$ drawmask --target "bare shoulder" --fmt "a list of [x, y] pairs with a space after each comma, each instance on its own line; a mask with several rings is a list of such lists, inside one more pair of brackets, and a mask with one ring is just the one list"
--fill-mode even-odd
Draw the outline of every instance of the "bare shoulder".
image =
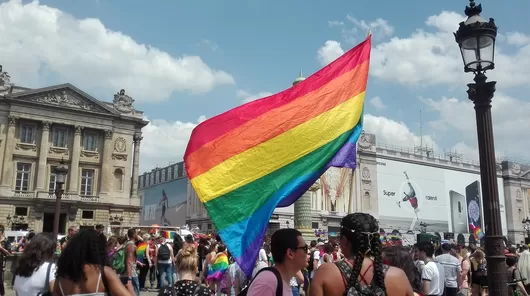
[[413, 295], [413, 291], [409, 281], [404, 271], [401, 269], [394, 267], [389, 267], [389, 268], [385, 276], [385, 285], [387, 288], [387, 295], [391, 296], [396, 295]]
[[389, 266], [388, 270], [385, 277], [385, 281], [389, 280], [393, 281], [397, 281], [407, 277], [405, 273], [402, 269], [395, 267]]

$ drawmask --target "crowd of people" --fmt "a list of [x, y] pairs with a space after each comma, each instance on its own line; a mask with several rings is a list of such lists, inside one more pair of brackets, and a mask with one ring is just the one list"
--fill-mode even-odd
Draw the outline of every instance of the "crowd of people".
[[[484, 253], [480, 248], [464, 247], [448, 243], [436, 245], [431, 242], [420, 242], [412, 247], [395, 246], [383, 247], [380, 240], [378, 223], [373, 216], [363, 213], [354, 213], [342, 218], [340, 237], [336, 242], [323, 242], [311, 241], [308, 246], [300, 232], [294, 229], [278, 229], [261, 249], [251, 276], [247, 278], [224, 245], [220, 237], [195, 239], [191, 234], [185, 237], [176, 234], [172, 241], [158, 235], [135, 229], [129, 229], [126, 236], [105, 236], [101, 228], [78, 231], [73, 227], [68, 230], [68, 235], [60, 242], [61, 254], [56, 258], [57, 240], [47, 233], [34, 234], [25, 244], [14, 274], [13, 286], [18, 296], [54, 295], [58, 296], [73, 295], [103, 296], [108, 295], [138, 296], [142, 290], [153, 289], [161, 296], [236, 295], [254, 295], [263, 296], [286, 295], [336, 296], [343, 295], [467, 295], [484, 295], [487, 284], [487, 267]], [[514, 294], [529, 296], [530, 283], [527, 279], [530, 275], [530, 253], [526, 245], [520, 249], [506, 248], [507, 279]], [[5, 296], [5, 292], [0, 286], [0, 294]]]

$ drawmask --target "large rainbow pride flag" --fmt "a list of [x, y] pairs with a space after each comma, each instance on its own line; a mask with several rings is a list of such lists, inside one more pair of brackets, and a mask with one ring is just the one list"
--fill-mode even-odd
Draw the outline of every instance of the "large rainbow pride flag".
[[366, 40], [305, 80], [280, 93], [245, 104], [201, 123], [193, 131], [184, 157], [188, 176], [223, 241], [244, 272], [250, 276], [263, 241], [270, 217], [276, 207], [284, 207], [293, 204], [330, 166], [356, 168], [356, 143], [362, 130], [364, 98], [367, 84], [371, 46], [371, 35]]

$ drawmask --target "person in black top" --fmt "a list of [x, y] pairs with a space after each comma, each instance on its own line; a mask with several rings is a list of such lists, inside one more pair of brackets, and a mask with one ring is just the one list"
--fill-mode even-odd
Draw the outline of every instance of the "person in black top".
[[66, 236], [60, 239], [60, 242], [61, 250], [64, 250], [66, 246], [68, 240], [74, 237], [77, 233], [77, 229], [75, 226], [71, 226], [68, 228], [68, 232]]

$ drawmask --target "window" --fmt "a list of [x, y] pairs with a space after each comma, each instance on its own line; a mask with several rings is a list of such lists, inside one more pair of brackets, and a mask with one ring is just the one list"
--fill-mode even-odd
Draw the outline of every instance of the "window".
[[81, 184], [80, 195], [83, 196], [91, 196], [93, 195], [94, 177], [94, 170], [88, 169], [83, 169], [82, 171], [81, 180]]
[[152, 172], [150, 175], [150, 180], [149, 185], [153, 185], [154, 183], [154, 175]]
[[158, 171], [156, 171], [155, 176], [155, 181], [156, 183], [160, 183], [160, 172]]
[[312, 228], [314, 229], [318, 229], [319, 227], [319, 223], [317, 222], [312, 222]]
[[82, 213], [82, 219], [90, 219], [90, 220], [94, 219], [94, 211], [87, 210], [83, 210]]
[[183, 163], [179, 163], [177, 169], [177, 177], [179, 177], [179, 178], [183, 176]]
[[18, 216], [22, 216], [27, 217], [28, 215], [28, 207], [15, 207], [15, 215]]
[[114, 179], [115, 190], [120, 191], [124, 190], [123, 189], [123, 170], [120, 168], [116, 168], [114, 172], [114, 176], [115, 180]]
[[27, 192], [29, 189], [29, 183], [31, 171], [31, 166], [33, 166], [29, 163], [17, 163], [17, 170], [16, 177], [15, 192], [20, 193]]
[[68, 131], [66, 128], [54, 128], [53, 133], [52, 142], [54, 147], [67, 147]]
[[207, 224], [207, 229], [210, 230], [212, 229], [212, 224]]
[[173, 178], [176, 179], [178, 178], [178, 165], [175, 165], [173, 169]]
[[34, 142], [35, 130], [35, 126], [31, 125], [21, 125], [20, 128], [20, 142], [23, 143], [33, 144]]
[[83, 138], [83, 149], [87, 151], [97, 151], [98, 141], [98, 135], [96, 132], [88, 131], [84, 131]]
[[162, 169], [161, 176], [161, 181], [164, 182], [166, 181], [166, 170], [164, 169]]
[[168, 179], [171, 179], [172, 177], [172, 168], [171, 166], [167, 168], [167, 173]]
[[55, 167], [51, 167], [49, 178], [49, 191], [50, 193], [54, 193], [56, 188], [56, 180]]

